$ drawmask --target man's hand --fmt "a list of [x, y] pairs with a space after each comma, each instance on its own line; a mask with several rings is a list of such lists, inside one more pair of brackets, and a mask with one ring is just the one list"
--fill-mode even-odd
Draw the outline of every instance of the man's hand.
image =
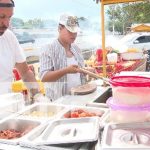
[[91, 67], [85, 67], [83, 68], [91, 72], [95, 73], [96, 72], [95, 68]]
[[79, 73], [80, 71], [79, 67], [77, 66], [79, 65], [71, 65], [67, 67], [66, 68], [66, 72], [69, 73]]

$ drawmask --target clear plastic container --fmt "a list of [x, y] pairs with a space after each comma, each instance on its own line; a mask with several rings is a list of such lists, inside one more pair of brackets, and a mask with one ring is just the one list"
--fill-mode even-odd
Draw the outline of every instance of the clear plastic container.
[[112, 93], [114, 100], [114, 102], [118, 104], [133, 105], [140, 105], [149, 104], [150, 102], [150, 78], [146, 77], [134, 76], [115, 76], [117, 77], [113, 77], [110, 81], [112, 88]]
[[6, 119], [6, 117], [10, 117], [8, 116], [13, 115], [19, 111], [24, 108], [24, 102], [23, 95], [20, 93], [6, 93], [8, 94], [4, 94], [0, 95], [0, 104], [1, 102], [0, 109], [0, 120], [2, 119]]
[[117, 53], [111, 53], [107, 54], [107, 60], [109, 64], [113, 64], [117, 63], [118, 57]]
[[113, 122], [119, 123], [136, 122], [143, 122], [150, 121], [150, 104], [138, 106], [123, 105], [117, 104], [115, 103], [113, 98], [109, 98], [107, 101], [107, 105], [109, 106], [110, 110], [110, 121]]

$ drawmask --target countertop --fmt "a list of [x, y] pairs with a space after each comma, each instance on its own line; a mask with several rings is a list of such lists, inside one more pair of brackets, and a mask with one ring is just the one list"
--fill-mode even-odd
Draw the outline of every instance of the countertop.
[[109, 86], [105, 87], [101, 85], [103, 85], [103, 81], [101, 80], [95, 80], [91, 82], [94, 83], [98, 86], [97, 87], [96, 91], [95, 91], [92, 93], [84, 95], [67, 95], [60, 98], [53, 102], [55, 103], [67, 105], [79, 105], [83, 106], [87, 104], [87, 103], [94, 102], [96, 100], [105, 92], [111, 87]]

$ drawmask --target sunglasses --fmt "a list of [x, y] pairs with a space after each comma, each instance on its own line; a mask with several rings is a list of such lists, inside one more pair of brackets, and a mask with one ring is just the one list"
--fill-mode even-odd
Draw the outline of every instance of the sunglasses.
[[13, 0], [9, 0], [12, 2], [10, 3], [0, 3], [0, 7], [15, 7], [14, 1]]

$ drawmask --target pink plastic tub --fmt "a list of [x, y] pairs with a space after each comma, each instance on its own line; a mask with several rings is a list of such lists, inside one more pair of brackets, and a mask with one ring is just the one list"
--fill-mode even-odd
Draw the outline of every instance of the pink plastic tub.
[[124, 105], [117, 104], [115, 103], [113, 98], [109, 98], [107, 101], [107, 105], [109, 106], [110, 110], [110, 121], [119, 123], [134, 122], [143, 122], [150, 121], [150, 104], [138, 106]]
[[134, 105], [141, 105], [150, 103], [150, 78], [146, 77], [134, 76], [115, 76], [117, 77], [113, 77], [110, 81], [112, 88], [112, 93], [115, 103], [121, 104]]

